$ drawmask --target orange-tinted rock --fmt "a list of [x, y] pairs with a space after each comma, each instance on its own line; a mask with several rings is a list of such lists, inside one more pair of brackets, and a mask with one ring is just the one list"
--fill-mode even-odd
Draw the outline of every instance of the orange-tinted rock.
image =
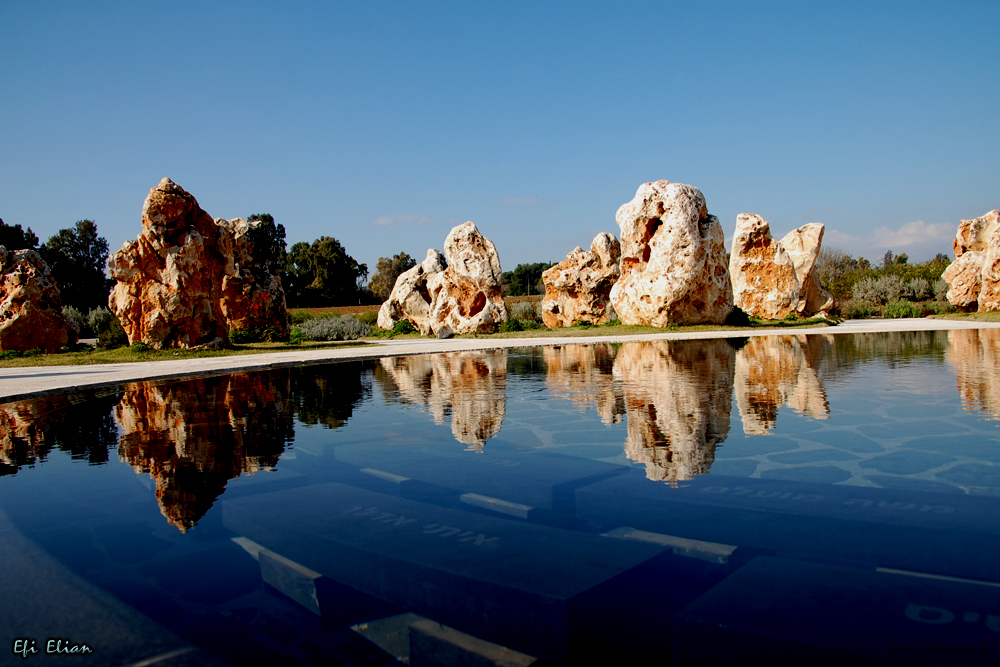
[[119, 251], [109, 257], [109, 273], [117, 281], [109, 300], [109, 307], [116, 314], [131, 342], [140, 341], [154, 348], [216, 346], [228, 343], [228, 329], [221, 305], [221, 290], [227, 259], [220, 251], [220, 229], [206, 212], [202, 210], [194, 197], [165, 177], [149, 194], [144, 202], [142, 219], [143, 229], [136, 241], [127, 241]]
[[781, 319], [792, 313], [805, 317], [827, 310], [833, 305], [832, 296], [821, 287], [813, 269], [820, 250], [824, 227], [821, 223], [810, 223], [790, 232], [778, 242], [772, 238], [767, 221], [757, 215], [745, 213], [738, 215], [728, 270], [732, 279], [735, 305], [749, 315], [769, 319]]
[[708, 472], [714, 460], [716, 445], [724, 441], [729, 434], [734, 374], [734, 349], [726, 340], [715, 339], [702, 341], [668, 341], [629, 343], [622, 345], [615, 360], [614, 377], [623, 386], [628, 433], [624, 450], [631, 460], [645, 464], [648, 479], [677, 483]]
[[980, 293], [982, 289], [982, 272], [985, 259], [985, 251], [965, 250], [959, 257], [946, 268], [942, 276], [949, 286], [947, 297], [951, 304], [963, 310], [977, 310]]
[[611, 301], [622, 323], [630, 325], [649, 325], [662, 327], [672, 323], [723, 323], [733, 308], [733, 299], [722, 227], [716, 217], [709, 215], [704, 196], [696, 187], [662, 180], [641, 185], [633, 200], [620, 208], [615, 216], [621, 232], [621, 275], [611, 291]]
[[1000, 224], [1000, 211], [994, 210], [982, 216], [968, 220], [961, 220], [953, 244], [953, 249], [957, 259], [967, 252], [972, 251], [985, 251], [989, 245], [989, 240], [992, 233]]
[[378, 317], [378, 326], [383, 329], [391, 329], [398, 321], [409, 320], [424, 336], [434, 333], [431, 317], [433, 306], [432, 299], [428, 287], [428, 279], [436, 273], [444, 271], [447, 265], [444, 255], [434, 249], [429, 249], [424, 261], [399, 275], [389, 297], [381, 306]]
[[593, 241], [588, 252], [578, 247], [569, 253], [564, 261], [543, 272], [542, 277], [545, 287], [545, 295], [541, 306], [543, 322], [546, 327], [572, 326], [574, 322], [583, 321], [598, 324], [607, 321], [610, 302], [610, 292], [620, 273], [619, 265], [621, 256], [620, 245], [612, 234], [602, 232]]
[[218, 219], [214, 221], [220, 229], [220, 242], [226, 262], [221, 285], [221, 309], [230, 330], [234, 329], [247, 331], [273, 328], [282, 339], [290, 335], [285, 296], [280, 278], [280, 267], [275, 258], [267, 258], [269, 248], [263, 247], [268, 240], [262, 238], [259, 232], [264, 223], [260, 221], [248, 222], [240, 217], [232, 220]]
[[66, 345], [76, 342], [76, 331], [68, 325], [62, 314], [62, 305], [59, 290], [48, 266], [37, 252], [31, 249], [12, 251], [0, 246], [0, 350], [28, 351], [36, 348], [48, 352], [53, 352]]
[[951, 304], [966, 311], [975, 310], [983, 312], [1000, 310], [1000, 211], [994, 210], [977, 218], [961, 221], [953, 243], [956, 259], [945, 271], [942, 277], [949, 285], [947, 297]]

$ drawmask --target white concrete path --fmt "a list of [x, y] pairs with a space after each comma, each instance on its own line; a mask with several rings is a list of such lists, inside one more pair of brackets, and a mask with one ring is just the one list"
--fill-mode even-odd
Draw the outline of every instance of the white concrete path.
[[380, 341], [375, 345], [338, 349], [312, 350], [293, 350], [266, 354], [165, 361], [67, 366], [21, 367], [0, 369], [0, 403], [59, 392], [145, 380], [186, 377], [336, 361], [459, 351], [640, 341], [679, 340], [802, 334], [839, 334], [993, 328], [1000, 328], [1000, 323], [974, 322], [913, 318], [909, 319], [851, 320], [834, 327], [800, 329], [790, 328], [735, 331], [666, 332], [653, 334], [567, 337], [454, 339], [427, 339], [392, 341]]

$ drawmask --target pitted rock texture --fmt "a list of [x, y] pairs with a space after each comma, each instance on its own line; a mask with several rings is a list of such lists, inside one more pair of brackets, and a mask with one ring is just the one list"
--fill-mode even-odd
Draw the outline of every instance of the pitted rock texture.
[[108, 262], [111, 277], [117, 281], [109, 300], [109, 307], [116, 314], [131, 343], [140, 341], [155, 348], [217, 346], [228, 343], [228, 329], [221, 305], [221, 290], [227, 259], [220, 251], [220, 229], [208, 213], [202, 210], [194, 197], [165, 177], [149, 194], [144, 202], [142, 219], [143, 229], [136, 241], [127, 241], [118, 252], [111, 255]]
[[66, 345], [76, 342], [77, 333], [63, 317], [60, 293], [48, 266], [37, 252], [31, 249], [12, 251], [0, 245], [0, 350], [28, 351], [37, 348], [47, 352], [53, 352]]
[[810, 223], [790, 232], [777, 243], [771, 236], [768, 222], [758, 215], [743, 213], [738, 216], [729, 264], [729, 272], [732, 280], [735, 305], [749, 315], [769, 319], [781, 319], [792, 313], [805, 317], [826, 311], [833, 306], [833, 297], [822, 288], [814, 271], [815, 263], [820, 251], [824, 228], [821, 223]]
[[717, 218], [708, 214], [705, 198], [699, 190], [692, 186], [661, 180], [640, 186], [633, 200], [620, 208], [615, 216], [621, 232], [621, 275], [611, 291], [611, 301], [622, 324], [665, 326], [671, 323], [723, 323], [733, 308], [733, 298], [722, 228]]
[[448, 333], [494, 333], [500, 324], [509, 318], [501, 293], [501, 267], [499, 257], [492, 242], [483, 236], [471, 221], [453, 228], [445, 240], [444, 254], [432, 249], [423, 263], [400, 275], [389, 298], [382, 306], [379, 313], [378, 324], [381, 329], [391, 329], [396, 322], [407, 319], [425, 335]]
[[942, 277], [949, 285], [947, 297], [951, 304], [966, 311], [976, 310], [983, 312], [1000, 310], [1000, 210], [994, 210], [977, 218], [961, 221], [953, 243], [956, 259], [945, 271]]
[[620, 275], [620, 263], [621, 255], [620, 244], [612, 234], [602, 232], [593, 241], [588, 252], [578, 247], [569, 253], [564, 261], [543, 272], [542, 277], [545, 287], [545, 295], [541, 306], [543, 323], [549, 328], [571, 326], [574, 322], [581, 321], [600, 324], [608, 320], [611, 290]]
[[280, 337], [285, 338], [290, 334], [285, 295], [280, 278], [280, 267], [275, 259], [265, 259], [269, 249], [262, 247], [264, 240], [258, 232], [264, 223], [260, 221], [248, 222], [240, 217], [232, 220], [216, 219], [215, 223], [220, 229], [220, 249], [226, 260], [221, 287], [221, 309], [229, 328], [248, 331], [259, 329], [274, 328]]

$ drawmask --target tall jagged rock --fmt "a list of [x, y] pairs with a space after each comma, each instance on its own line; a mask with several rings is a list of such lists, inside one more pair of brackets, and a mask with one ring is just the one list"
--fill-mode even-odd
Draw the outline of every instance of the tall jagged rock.
[[723, 323], [733, 308], [733, 294], [728, 271], [723, 230], [717, 218], [708, 214], [705, 198], [699, 190], [692, 186], [662, 180], [641, 185], [633, 200], [620, 208], [615, 216], [621, 232], [621, 275], [611, 291], [611, 302], [623, 324], [663, 326], [673, 323]]
[[501, 265], [494, 244], [482, 235], [471, 221], [452, 229], [445, 241], [443, 257], [437, 250], [430, 250], [424, 262], [400, 275], [389, 298], [380, 309], [378, 323], [380, 328], [391, 329], [395, 323], [405, 319], [411, 321], [423, 334], [460, 333], [494, 333], [500, 324], [508, 319], [501, 291]]
[[76, 342], [78, 332], [63, 318], [60, 292], [48, 266], [36, 251], [30, 249], [11, 251], [0, 245], [0, 350], [28, 351], [36, 348], [48, 352], [53, 352], [66, 345]]
[[743, 213], [738, 216], [729, 264], [729, 272], [732, 280], [735, 305], [749, 315], [769, 319], [781, 319], [792, 313], [806, 317], [828, 310], [833, 304], [833, 298], [820, 284], [814, 269], [820, 250], [825, 226], [819, 223], [811, 223], [791, 231], [782, 240], [775, 242], [771, 235], [768, 222], [758, 215]]
[[220, 240], [222, 254], [226, 259], [221, 286], [221, 308], [229, 329], [249, 331], [273, 328], [282, 339], [290, 335], [285, 295], [280, 278], [280, 267], [273, 245], [263, 232], [265, 223], [259, 220], [249, 222], [241, 218], [227, 220], [219, 218], [214, 221], [220, 229]]
[[567, 255], [565, 260], [543, 272], [542, 277], [545, 287], [545, 295], [541, 305], [543, 323], [548, 327], [572, 326], [573, 322], [582, 321], [598, 324], [605, 322], [608, 318], [611, 289], [619, 277], [621, 252], [619, 241], [610, 233], [601, 233], [593, 240], [589, 252], [577, 247]]
[[144, 202], [142, 219], [143, 229], [136, 241], [127, 241], [118, 252], [111, 255], [108, 262], [111, 277], [117, 281], [109, 300], [109, 307], [117, 316], [131, 343], [140, 341], [155, 348], [217, 346], [228, 343], [228, 330], [221, 304], [221, 287], [227, 259], [220, 251], [220, 228], [208, 213], [202, 210], [194, 197], [165, 177], [149, 194]]
[[945, 271], [942, 277], [949, 285], [947, 297], [951, 304], [966, 311], [977, 310], [981, 312], [1000, 310], [1000, 210], [993, 210], [982, 216], [969, 220], [961, 220], [953, 245], [956, 259]]

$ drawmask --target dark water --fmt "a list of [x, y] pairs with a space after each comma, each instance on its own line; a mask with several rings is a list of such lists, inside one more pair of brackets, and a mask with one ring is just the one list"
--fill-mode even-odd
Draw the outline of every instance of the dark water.
[[[215, 664], [457, 664], [477, 652], [519, 664], [839, 664], [993, 664], [1000, 654], [1000, 332], [986, 330], [638, 343], [444, 354], [325, 365], [170, 382], [150, 382], [0, 406], [0, 566], [4, 567], [0, 622], [13, 649], [0, 663], [21, 664], [25, 645], [37, 648], [33, 661], [96, 664]], [[94, 650], [79, 656], [44, 654], [50, 637]]]

